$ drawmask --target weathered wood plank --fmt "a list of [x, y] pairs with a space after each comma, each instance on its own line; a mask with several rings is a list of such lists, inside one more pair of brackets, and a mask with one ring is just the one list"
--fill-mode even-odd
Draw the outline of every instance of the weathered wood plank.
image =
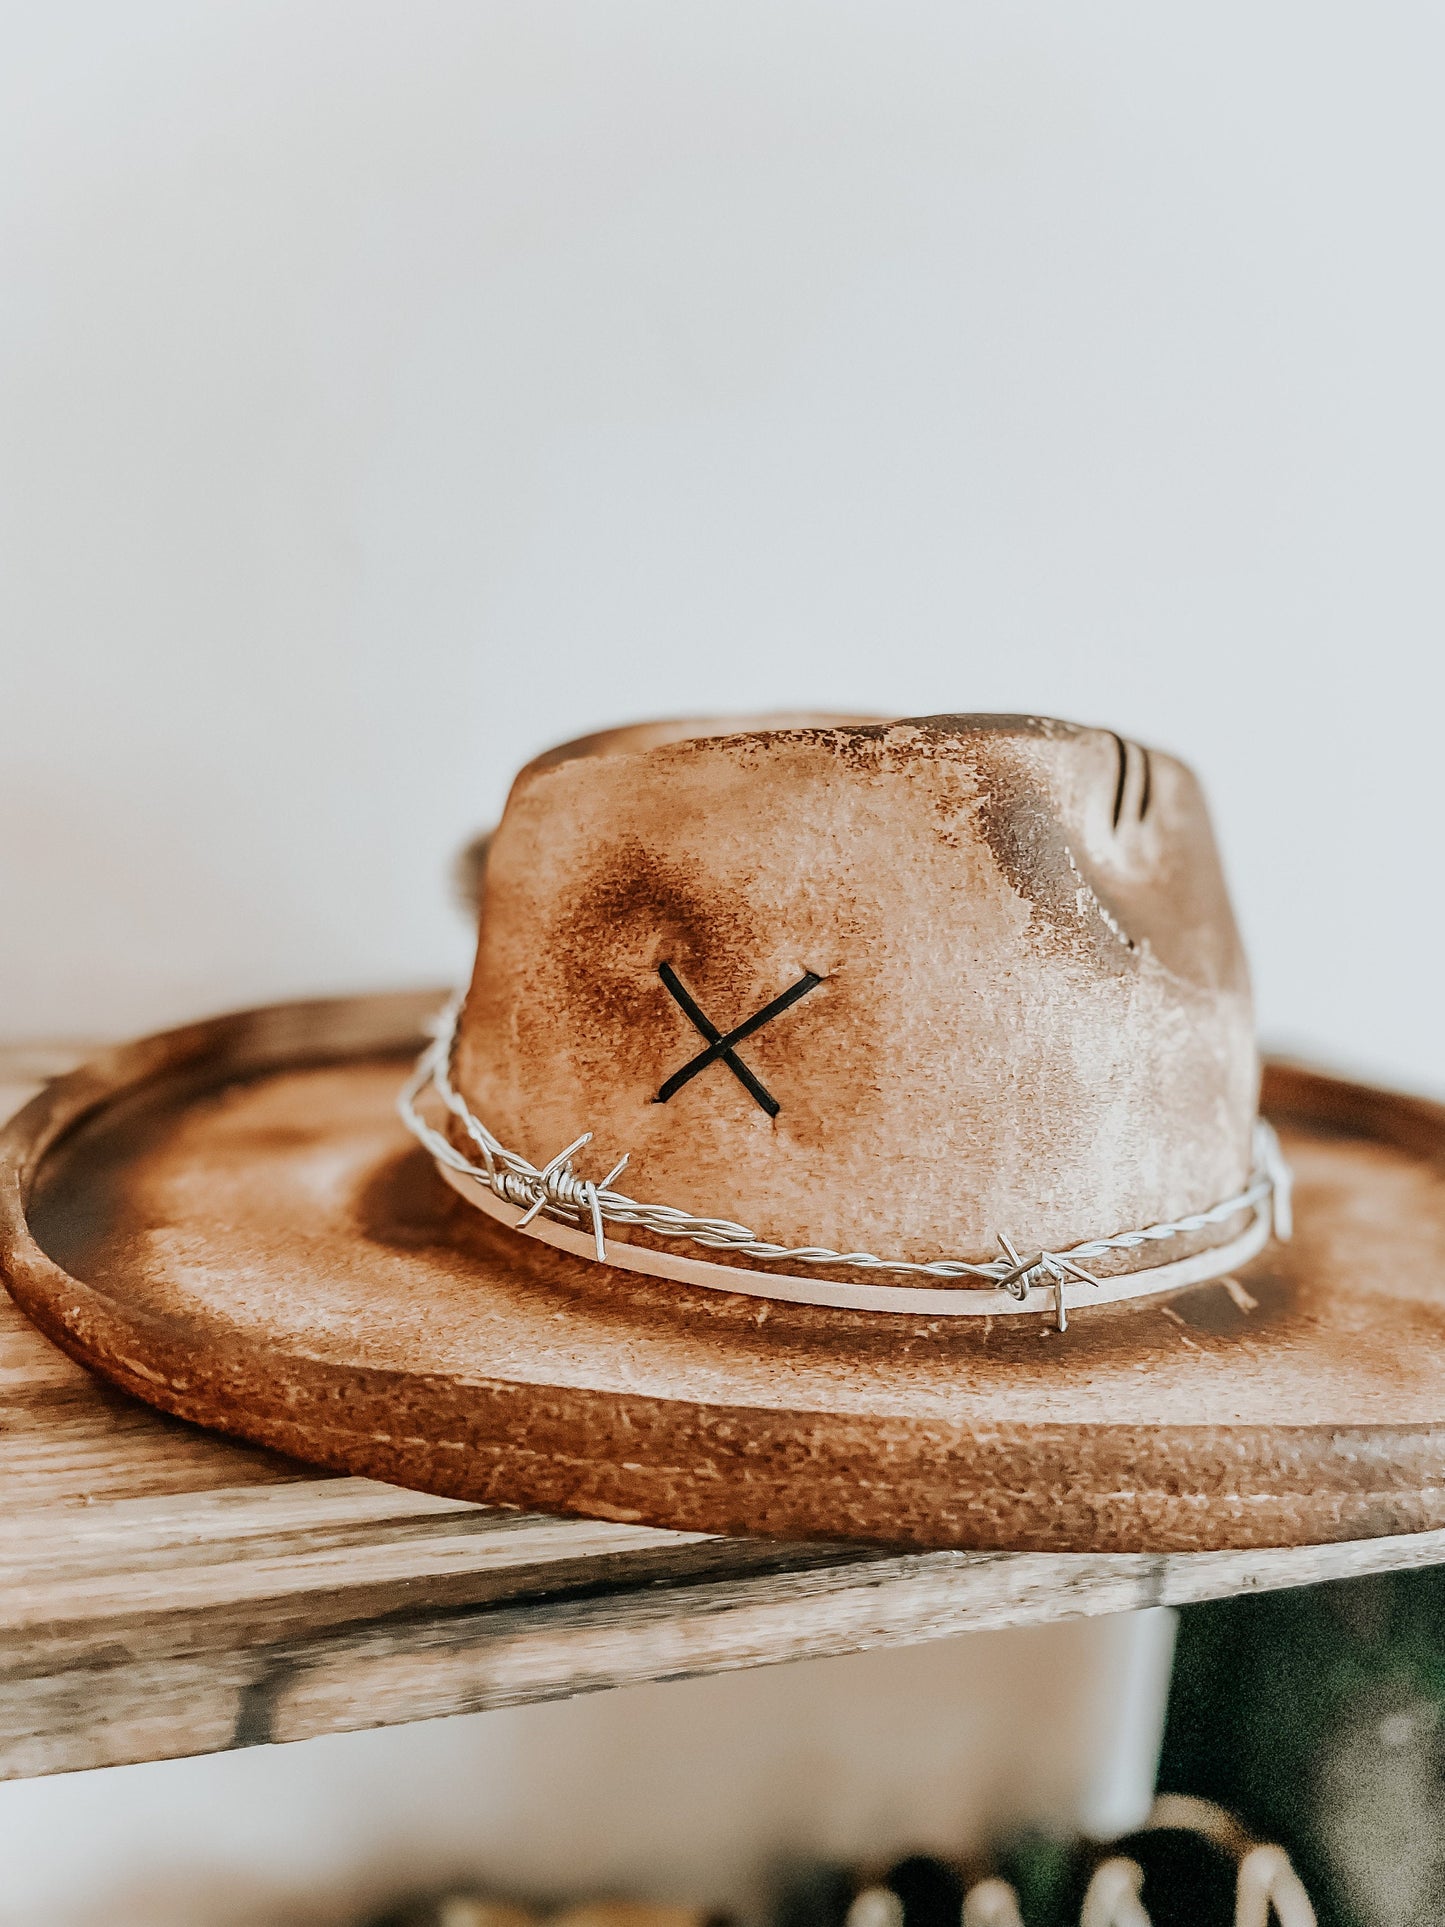
[[[541, 1611], [528, 1605], [401, 1628], [361, 1629], [324, 1654], [282, 1653], [268, 1698], [271, 1738], [291, 1739], [352, 1724], [381, 1724], [694, 1674], [927, 1641], [966, 1632], [1116, 1612], [1300, 1583], [1299, 1555], [1293, 1551], [1272, 1555], [1021, 1555], [942, 1553], [904, 1555], [890, 1560], [558, 1605]], [[1445, 1533], [1376, 1542], [1366, 1558], [1361, 1547], [1320, 1547], [1308, 1570], [1315, 1580], [1445, 1559]]]
[[39, 1679], [0, 1683], [0, 1770], [10, 1774], [47, 1772], [301, 1738], [657, 1680], [934, 1639], [964, 1632], [1118, 1611], [1445, 1559], [1445, 1534], [1310, 1549], [1308, 1567], [1299, 1553], [1150, 1556], [926, 1554], [860, 1561], [814, 1572], [631, 1589], [593, 1598], [412, 1615], [275, 1646], [74, 1668]]
[[0, 1683], [0, 1778], [15, 1778], [221, 1751], [239, 1743], [236, 1723], [255, 1674], [254, 1655], [210, 1653], [198, 1658], [77, 1668], [44, 1678]]
[[[83, 1661], [96, 1646], [129, 1657], [244, 1648], [427, 1608], [451, 1608], [522, 1597], [538, 1600], [605, 1586], [617, 1588], [779, 1567], [814, 1567], [856, 1555], [596, 1524], [581, 1532], [574, 1522], [429, 1501], [436, 1511], [388, 1518], [374, 1496], [389, 1489], [339, 1480], [306, 1522], [311, 1494], [277, 1487], [287, 1501], [272, 1533], [261, 1494], [236, 1491], [239, 1531], [226, 1516], [233, 1494], [213, 1495], [176, 1513], [147, 1503], [100, 1508], [65, 1520], [23, 1515], [7, 1541], [0, 1598], [0, 1677], [41, 1674]], [[54, 1538], [68, 1522], [73, 1530], [60, 1546]]]

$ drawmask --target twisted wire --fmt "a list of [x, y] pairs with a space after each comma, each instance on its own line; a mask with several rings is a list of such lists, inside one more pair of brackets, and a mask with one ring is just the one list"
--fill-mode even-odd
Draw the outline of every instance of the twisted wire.
[[[523, 1229], [542, 1213], [569, 1226], [591, 1228], [599, 1261], [606, 1262], [605, 1225], [632, 1225], [662, 1238], [679, 1239], [756, 1260], [881, 1271], [944, 1280], [971, 1278], [1023, 1300], [1035, 1286], [1048, 1282], [1060, 1287], [1069, 1277], [1094, 1286], [1100, 1282], [1080, 1261], [1172, 1240], [1227, 1222], [1247, 1210], [1272, 1212], [1274, 1234], [1283, 1241], [1290, 1236], [1290, 1176], [1271, 1126], [1260, 1118], [1254, 1128], [1254, 1167], [1243, 1191], [1205, 1210], [1172, 1221], [1089, 1240], [1058, 1252], [1040, 1249], [1023, 1256], [1007, 1236], [999, 1234], [1000, 1256], [978, 1263], [946, 1258], [926, 1262], [885, 1259], [864, 1251], [840, 1252], [821, 1247], [789, 1247], [760, 1238], [753, 1230], [728, 1219], [703, 1217], [663, 1204], [639, 1202], [611, 1188], [630, 1160], [625, 1154], [600, 1181], [580, 1178], [571, 1161], [591, 1140], [592, 1132], [583, 1133], [540, 1168], [506, 1147], [473, 1113], [451, 1082], [451, 1068], [462, 998], [454, 996], [435, 1020], [432, 1037], [396, 1101], [401, 1121], [438, 1163], [486, 1187], [498, 1198], [523, 1210], [515, 1228]], [[429, 1087], [477, 1148], [481, 1163], [469, 1160], [419, 1112], [418, 1102]]]

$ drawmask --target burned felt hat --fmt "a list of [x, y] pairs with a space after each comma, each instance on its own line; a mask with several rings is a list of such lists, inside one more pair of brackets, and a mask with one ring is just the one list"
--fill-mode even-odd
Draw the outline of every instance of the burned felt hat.
[[[692, 1530], [938, 1547], [1112, 1551], [1262, 1548], [1445, 1526], [1445, 1108], [1277, 1062], [1257, 1063], [1245, 969], [1199, 787], [1181, 762], [1110, 732], [1034, 718], [962, 716], [896, 722], [814, 717], [646, 725], [563, 747], [523, 770], [486, 854], [475, 972], [463, 992], [358, 997], [239, 1013], [117, 1048], [46, 1089], [0, 1141], [0, 1272], [25, 1310], [74, 1355], [165, 1410], [328, 1465], [461, 1498]], [[1153, 1567], [1116, 1600], [1157, 1598]]]

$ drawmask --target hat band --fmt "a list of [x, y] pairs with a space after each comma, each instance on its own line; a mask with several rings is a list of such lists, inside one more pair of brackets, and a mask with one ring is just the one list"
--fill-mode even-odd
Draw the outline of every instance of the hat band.
[[[1273, 1236], [1283, 1241], [1291, 1236], [1290, 1176], [1271, 1125], [1259, 1118], [1254, 1126], [1254, 1167], [1244, 1190], [1206, 1210], [1166, 1223], [1078, 1243], [1064, 1251], [1021, 1251], [1001, 1233], [999, 1257], [985, 1262], [888, 1260], [866, 1252], [780, 1246], [729, 1220], [700, 1218], [670, 1206], [642, 1203], [611, 1189], [629, 1160], [625, 1157], [600, 1181], [580, 1179], [571, 1162], [592, 1137], [584, 1133], [541, 1168], [508, 1149], [477, 1119], [452, 1084], [450, 1072], [461, 999], [449, 1001], [396, 1104], [403, 1123], [430, 1153], [444, 1178], [460, 1195], [504, 1225], [566, 1252], [631, 1271], [732, 1293], [825, 1307], [922, 1316], [995, 1316], [1051, 1310], [1061, 1330], [1072, 1308], [1138, 1298], [1226, 1276], [1258, 1254]], [[773, 1264], [888, 1273], [946, 1281], [922, 1288], [741, 1268], [605, 1236], [608, 1224], [632, 1226], [654, 1235]], [[478, 1149], [480, 1164], [467, 1158], [420, 1113], [418, 1102], [431, 1089]], [[1170, 1259], [1169, 1244], [1243, 1217], [1244, 1226], [1222, 1245]], [[1125, 1272], [1097, 1277], [1085, 1268], [1089, 1260], [1137, 1250], [1146, 1261]], [[963, 1278], [977, 1281], [959, 1290], [947, 1286]]]

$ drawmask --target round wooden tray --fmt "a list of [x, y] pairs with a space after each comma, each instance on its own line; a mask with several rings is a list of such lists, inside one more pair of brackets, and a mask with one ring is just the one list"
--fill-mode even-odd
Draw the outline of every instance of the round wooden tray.
[[278, 1006], [196, 1025], [112, 1051], [48, 1088], [0, 1136], [0, 1269], [20, 1305], [68, 1353], [162, 1410], [324, 1465], [467, 1499], [698, 1530], [1004, 1550], [1194, 1550], [1292, 1545], [1420, 1530], [1445, 1524], [1445, 1113], [1432, 1104], [1272, 1064], [1265, 1096], [1297, 1175], [1297, 1237], [1242, 1273], [1242, 1295], [1212, 1283], [1160, 1302], [1080, 1312], [1065, 1335], [1034, 1321], [925, 1320], [758, 1302], [616, 1271], [518, 1238], [453, 1196], [394, 1118], [393, 1097], [436, 993]]

